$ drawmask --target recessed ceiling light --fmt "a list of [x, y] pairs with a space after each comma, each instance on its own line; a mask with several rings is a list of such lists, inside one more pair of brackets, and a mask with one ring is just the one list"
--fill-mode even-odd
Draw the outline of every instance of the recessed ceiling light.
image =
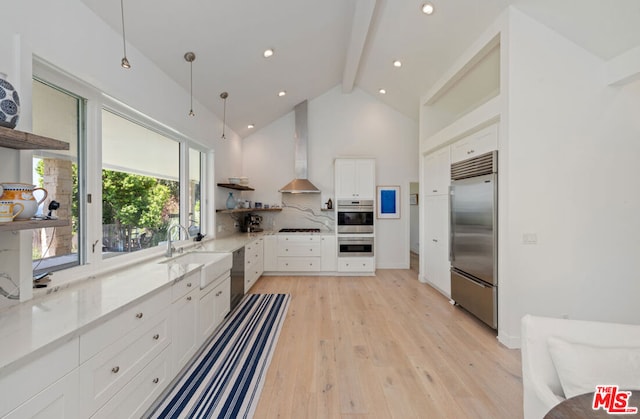
[[256, 126], [253, 124], [248, 124], [247, 128], [250, 129], [252, 129]]
[[274, 55], [274, 50], [272, 48], [268, 48], [270, 49], [266, 49], [263, 53], [263, 56], [266, 58], [268, 58]]
[[393, 63], [394, 67], [399, 68], [402, 66], [402, 62], [399, 60], [395, 60]]
[[384, 95], [385, 93], [386, 95], [386, 90], [384, 89], [379, 89], [379, 93]]
[[424, 14], [431, 15], [434, 11], [434, 6], [430, 3], [427, 3], [423, 4], [421, 9]]
[[279, 97], [282, 97], [286, 95], [286, 91], [282, 90], [284, 91], [280, 91], [278, 94]]

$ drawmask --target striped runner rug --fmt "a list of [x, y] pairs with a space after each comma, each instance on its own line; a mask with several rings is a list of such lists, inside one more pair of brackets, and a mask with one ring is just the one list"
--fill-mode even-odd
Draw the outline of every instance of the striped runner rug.
[[264, 381], [264, 377], [272, 357], [290, 300], [290, 294], [250, 294], [245, 297], [231, 315], [216, 332], [197, 358], [183, 371], [182, 375], [145, 416], [151, 418], [249, 418], [253, 416]]

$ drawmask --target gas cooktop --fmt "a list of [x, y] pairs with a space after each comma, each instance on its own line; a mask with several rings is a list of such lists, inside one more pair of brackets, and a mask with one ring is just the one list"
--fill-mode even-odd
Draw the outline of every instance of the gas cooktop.
[[317, 228], [283, 228], [278, 231], [281, 233], [319, 233], [321, 229]]

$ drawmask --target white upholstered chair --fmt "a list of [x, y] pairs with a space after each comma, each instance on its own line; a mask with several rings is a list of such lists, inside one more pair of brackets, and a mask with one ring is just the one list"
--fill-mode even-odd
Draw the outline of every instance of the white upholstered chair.
[[[551, 409], [565, 399], [564, 390], [549, 349], [549, 337], [556, 337], [566, 341], [581, 344], [586, 348], [597, 348], [597, 350], [605, 350], [622, 347], [631, 348], [635, 351], [632, 355], [637, 359], [640, 346], [640, 325], [634, 325], [538, 317], [526, 314], [521, 320], [521, 347], [523, 383], [524, 415], [525, 419], [541, 419]], [[617, 384], [615, 383], [599, 383], [603, 384]]]

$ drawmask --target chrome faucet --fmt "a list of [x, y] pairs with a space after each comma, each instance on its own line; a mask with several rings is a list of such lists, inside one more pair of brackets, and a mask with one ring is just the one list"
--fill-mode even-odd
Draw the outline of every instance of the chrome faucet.
[[176, 227], [180, 228], [185, 232], [186, 238], [189, 238], [189, 234], [188, 231], [183, 225], [179, 224], [173, 224], [168, 228], [167, 233], [167, 249], [165, 255], [165, 256], [170, 257], [172, 256], [175, 249], [172, 245], [171, 233], [174, 228]]

